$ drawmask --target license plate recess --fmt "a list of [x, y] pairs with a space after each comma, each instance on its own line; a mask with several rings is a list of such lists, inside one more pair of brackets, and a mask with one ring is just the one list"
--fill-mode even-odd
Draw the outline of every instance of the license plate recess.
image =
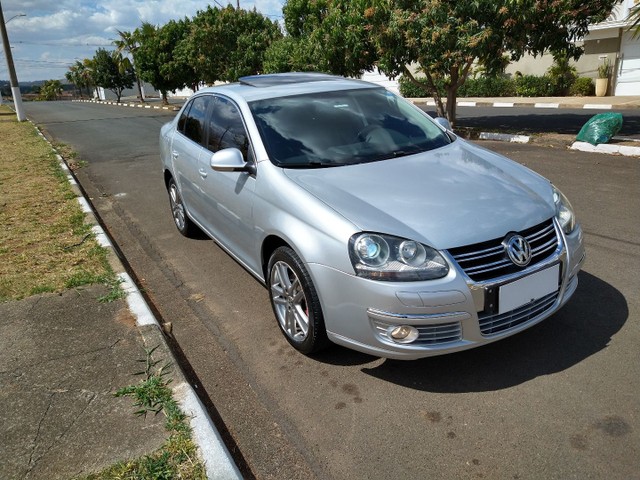
[[499, 287], [499, 314], [506, 313], [543, 297], [558, 290], [559, 282], [560, 264], [556, 264], [550, 267]]

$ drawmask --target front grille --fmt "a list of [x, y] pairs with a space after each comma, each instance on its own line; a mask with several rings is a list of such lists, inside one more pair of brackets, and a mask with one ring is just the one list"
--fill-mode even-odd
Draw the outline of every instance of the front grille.
[[552, 307], [557, 299], [558, 292], [554, 292], [533, 302], [506, 313], [500, 314], [479, 314], [479, 324], [482, 335], [487, 336], [508, 331], [533, 319]]
[[[461, 322], [451, 322], [431, 325], [415, 326], [419, 332], [418, 338], [409, 345], [430, 345], [430, 346], [459, 341], [462, 337], [462, 329]], [[387, 329], [390, 325], [383, 322], [375, 321], [376, 332], [385, 339], [392, 342], [394, 341], [387, 335]]]
[[[454, 248], [448, 250], [458, 264], [473, 281], [484, 281], [520, 271], [525, 267], [517, 267], [508, 257], [502, 244], [504, 237], [464, 247]], [[552, 255], [558, 246], [558, 239], [552, 219], [518, 233], [528, 241], [531, 247], [532, 257], [529, 266], [540, 262]]]
[[413, 344], [433, 345], [459, 341], [462, 335], [461, 322], [453, 322], [451, 323], [435, 325], [421, 326], [416, 327], [419, 332], [419, 337]]

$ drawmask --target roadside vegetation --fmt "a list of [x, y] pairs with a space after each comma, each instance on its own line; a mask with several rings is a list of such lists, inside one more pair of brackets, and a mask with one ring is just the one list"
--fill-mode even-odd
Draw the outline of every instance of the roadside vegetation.
[[[238, 80], [243, 75], [296, 71], [317, 71], [356, 77], [377, 67], [390, 78], [403, 78], [419, 91], [419, 97], [433, 96], [439, 116], [446, 116], [455, 127], [456, 100], [465, 84], [480, 71], [485, 78], [493, 78], [501, 74], [509, 63], [528, 55], [552, 54], [558, 68], [549, 73], [551, 84], [546, 78], [524, 77], [511, 86], [524, 97], [550, 86], [567, 93], [575, 82], [570, 74], [569, 61], [578, 59], [584, 52], [584, 45], [575, 41], [587, 35], [589, 26], [604, 20], [618, 0], [594, 0], [586, 3], [569, 0], [515, 2], [511, 0], [483, 0], [452, 2], [429, 0], [406, 2], [391, 0], [287, 0], [282, 7], [284, 32], [279, 23], [253, 10], [244, 10], [230, 5], [220, 8], [210, 6], [190, 18], [170, 22], [161, 26], [143, 24], [132, 32], [118, 31], [120, 38], [114, 41], [111, 63], [120, 65], [119, 72], [131, 87], [136, 78], [147, 81], [160, 91], [166, 102], [166, 92], [188, 87], [197, 89], [199, 85]], [[114, 90], [116, 82], [105, 78], [105, 50], [99, 50], [93, 58], [78, 62], [70, 68], [67, 78], [75, 84], [80, 92], [97, 85]], [[589, 92], [590, 86], [582, 80], [577, 87]]]
[[15, 122], [15, 115], [3, 105], [0, 109], [0, 135], [3, 147], [0, 151], [0, 187], [2, 191], [0, 208], [0, 301], [19, 299], [35, 294], [47, 292], [57, 292], [90, 284], [106, 284], [117, 289], [117, 280], [108, 263], [106, 251], [97, 244], [89, 226], [84, 221], [84, 215], [51, 147], [38, 136], [34, 128], [28, 123]]
[[121, 397], [129, 397], [133, 399], [133, 406], [137, 409], [135, 414], [141, 416], [162, 414], [166, 417], [165, 427], [170, 435], [162, 447], [153, 453], [134, 460], [120, 462], [102, 471], [85, 477], [86, 480], [135, 480], [140, 479], [167, 480], [178, 479], [203, 480], [207, 478], [204, 466], [199, 459], [196, 446], [192, 439], [191, 430], [186, 416], [180, 409], [172, 394], [171, 387], [170, 366], [152, 358], [155, 348], [145, 352], [145, 358], [139, 361], [145, 364], [144, 370], [135, 374], [145, 377], [140, 383], [121, 388], [115, 395]]
[[[0, 152], [0, 226], [0, 302], [18, 300], [32, 295], [50, 292], [55, 293], [92, 284], [105, 284], [109, 291], [96, 301], [114, 301], [123, 297], [120, 281], [108, 263], [106, 250], [98, 244], [72, 189], [51, 147], [37, 133], [31, 124], [16, 122], [14, 113], [5, 106], [0, 106], [0, 137], [2, 141]], [[169, 434], [167, 441], [160, 449], [142, 458], [119, 463], [98, 474], [90, 475], [88, 479], [206, 479], [203, 463], [199, 460], [186, 414], [182, 413], [172, 395], [168, 365], [155, 361], [150, 350], [142, 361], [144, 368], [139, 374], [144, 377], [140, 383], [122, 388], [115, 395], [133, 397], [137, 415], [162, 414], [166, 417], [165, 426]], [[64, 157], [69, 158], [72, 168], [80, 168], [82, 163], [68, 146], [57, 145]]]

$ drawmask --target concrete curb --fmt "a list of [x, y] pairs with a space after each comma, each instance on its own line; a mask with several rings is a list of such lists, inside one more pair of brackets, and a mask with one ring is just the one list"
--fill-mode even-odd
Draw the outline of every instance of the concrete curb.
[[149, 349], [159, 346], [162, 354], [171, 359], [173, 378], [172, 389], [175, 397], [183, 412], [189, 416], [195, 442], [198, 446], [208, 479], [215, 480], [241, 480], [242, 476], [234, 462], [219, 433], [193, 388], [186, 379], [167, 343], [162, 332], [161, 327], [141, 293], [127, 272], [116, 251], [113, 242], [98, 222], [97, 215], [82, 191], [72, 172], [62, 157], [36, 125], [31, 122], [38, 133], [51, 147], [74, 192], [88, 223], [92, 225], [91, 229], [100, 245], [107, 250], [110, 264], [121, 281], [121, 285], [126, 294], [126, 301], [130, 311], [136, 319], [136, 324], [145, 344]]
[[110, 101], [92, 100], [82, 100], [76, 99], [71, 102], [90, 103], [100, 104], [107, 105], [111, 105], [125, 107], [140, 108], [160, 110], [174, 110], [176, 107], [161, 106], [151, 105], [147, 105], [140, 103], [126, 103]]
[[640, 147], [636, 147], [623, 145], [607, 144], [600, 144], [595, 146], [586, 142], [574, 142], [569, 149], [587, 152], [609, 154], [618, 154], [626, 156], [636, 156], [640, 157]]
[[484, 140], [489, 140], [504, 141], [514, 143], [529, 143], [530, 139], [530, 136], [509, 134], [486, 132], [481, 132], [479, 135], [479, 139]]
[[[614, 104], [576, 104], [566, 103], [536, 102], [532, 103], [526, 102], [493, 102], [471, 101], [461, 100], [456, 102], [456, 106], [461, 107], [483, 107], [506, 108], [513, 108], [524, 107], [544, 109], [562, 109], [567, 108], [576, 109], [599, 110], [610, 110], [614, 108]], [[422, 104], [429, 106], [436, 106], [435, 100], [426, 100], [418, 98], [409, 98], [413, 103]], [[616, 105], [615, 109], [638, 108], [634, 106]]]

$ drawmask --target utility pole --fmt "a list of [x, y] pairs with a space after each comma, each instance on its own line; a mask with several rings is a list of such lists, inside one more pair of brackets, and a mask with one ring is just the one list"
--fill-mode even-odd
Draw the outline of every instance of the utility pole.
[[15, 70], [11, 49], [8, 37], [1, 2], [0, 5], [0, 31], [2, 38], [3, 45], [7, 62], [7, 65], [10, 77], [11, 89], [18, 121], [21, 122], [26, 120], [26, 116], [23, 109], [21, 94], [17, 77]]

